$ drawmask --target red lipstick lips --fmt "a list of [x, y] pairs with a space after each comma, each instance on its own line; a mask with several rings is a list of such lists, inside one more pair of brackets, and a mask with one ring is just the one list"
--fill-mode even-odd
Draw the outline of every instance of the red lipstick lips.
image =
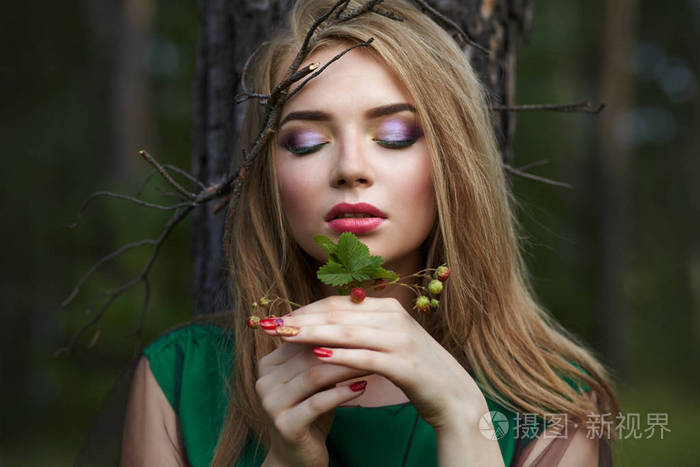
[[[385, 219], [387, 215], [373, 205], [366, 203], [351, 204], [347, 203], [338, 203], [326, 214], [325, 219], [328, 223], [331, 229], [339, 233], [347, 231], [357, 234], [361, 234], [369, 232], [376, 229]], [[354, 214], [365, 214], [371, 217], [337, 217], [347, 213]]]

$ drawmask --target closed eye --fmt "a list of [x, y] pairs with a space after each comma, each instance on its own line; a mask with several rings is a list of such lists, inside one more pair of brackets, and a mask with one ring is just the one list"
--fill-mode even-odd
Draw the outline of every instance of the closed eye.
[[407, 147], [413, 145], [417, 140], [417, 138], [408, 139], [404, 140], [391, 141], [383, 140], [377, 138], [373, 138], [373, 141], [377, 142], [381, 146], [390, 149], [399, 149]]

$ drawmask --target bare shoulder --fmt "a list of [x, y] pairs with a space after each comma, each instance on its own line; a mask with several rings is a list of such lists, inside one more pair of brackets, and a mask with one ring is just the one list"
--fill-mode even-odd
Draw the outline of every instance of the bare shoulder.
[[174, 466], [187, 465], [185, 458], [181, 432], [178, 418], [152, 373], [147, 357], [141, 357], [134, 373], [125, 419], [122, 446], [121, 466], [136, 466], [155, 465]]
[[[585, 427], [570, 424], [564, 425], [554, 424], [541, 433], [523, 452], [521, 457], [512, 465], [516, 467], [558, 466], [567, 467], [593, 467], [598, 465], [600, 442], [597, 438], [589, 437]], [[587, 395], [596, 402], [597, 396], [593, 390]]]

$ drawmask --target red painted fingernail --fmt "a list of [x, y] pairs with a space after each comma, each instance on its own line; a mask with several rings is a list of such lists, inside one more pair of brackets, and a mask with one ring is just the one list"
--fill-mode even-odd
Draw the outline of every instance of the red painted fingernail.
[[280, 318], [266, 318], [268, 319], [264, 319], [260, 320], [260, 326], [265, 329], [268, 330], [272, 330], [279, 326], [283, 325], [283, 320]]
[[324, 348], [318, 347], [317, 347], [313, 349], [313, 351], [317, 356], [322, 357], [328, 357], [332, 356], [332, 350]]
[[362, 380], [354, 383], [349, 386], [350, 388], [353, 392], [357, 392], [361, 391], [365, 388], [367, 384], [367, 380]]

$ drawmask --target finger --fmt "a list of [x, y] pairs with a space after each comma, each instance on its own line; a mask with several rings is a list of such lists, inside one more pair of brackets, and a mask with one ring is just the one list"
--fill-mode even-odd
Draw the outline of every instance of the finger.
[[287, 383], [296, 376], [310, 367], [319, 364], [313, 353], [311, 346], [304, 344], [294, 344], [301, 346], [304, 350], [300, 352], [282, 364], [271, 367], [267, 374], [261, 376], [267, 380], [265, 384], [271, 386]]
[[[388, 307], [387, 303], [393, 299], [387, 298], [366, 297], [361, 303], [357, 304], [353, 302], [350, 296], [333, 295], [313, 302], [307, 305], [301, 307], [293, 311], [292, 316], [305, 315], [319, 313], [323, 313], [331, 309], [345, 307], [351, 305], [356, 308], [362, 308], [366, 310], [373, 310]], [[290, 315], [283, 315], [286, 317]]]
[[[404, 318], [399, 311], [385, 311], [379, 310], [371, 311], [347, 309], [333, 310], [329, 310], [324, 313], [315, 313], [282, 318], [281, 325], [288, 326], [304, 327], [312, 325], [332, 324], [364, 326], [378, 328], [401, 325]], [[276, 334], [275, 329], [270, 329], [271, 334]], [[412, 318], [406, 313], [406, 317]]]
[[362, 370], [382, 375], [400, 385], [407, 374], [415, 377], [415, 370], [408, 367], [407, 361], [399, 356], [389, 353], [364, 349], [334, 348], [320, 348], [316, 356], [319, 360], [329, 364], [335, 364], [340, 366]]
[[292, 439], [297, 435], [307, 429], [318, 417], [342, 404], [359, 396], [364, 393], [365, 387], [360, 384], [354, 387], [359, 390], [355, 391], [349, 386], [341, 386], [317, 393], [282, 413], [275, 421], [276, 428], [286, 439]]
[[404, 334], [383, 329], [371, 328], [364, 326], [342, 325], [311, 325], [301, 327], [296, 335], [286, 335], [280, 336], [287, 342], [311, 344], [315, 346], [323, 346], [353, 348], [363, 348], [388, 351], [395, 349], [403, 348], [406, 338]]
[[289, 342], [285, 342], [279, 346], [279, 347], [263, 357], [258, 361], [259, 376], [263, 376], [270, 371], [271, 371], [272, 367], [283, 364], [288, 361], [307, 348], [307, 346]]
[[350, 368], [339, 365], [323, 363], [317, 360], [315, 365], [309, 367], [304, 371], [293, 378], [287, 384], [279, 385], [264, 398], [263, 403], [267, 413], [277, 414], [298, 404], [315, 393], [332, 388], [338, 383], [351, 379], [371, 374], [371, 372], [359, 369]]

